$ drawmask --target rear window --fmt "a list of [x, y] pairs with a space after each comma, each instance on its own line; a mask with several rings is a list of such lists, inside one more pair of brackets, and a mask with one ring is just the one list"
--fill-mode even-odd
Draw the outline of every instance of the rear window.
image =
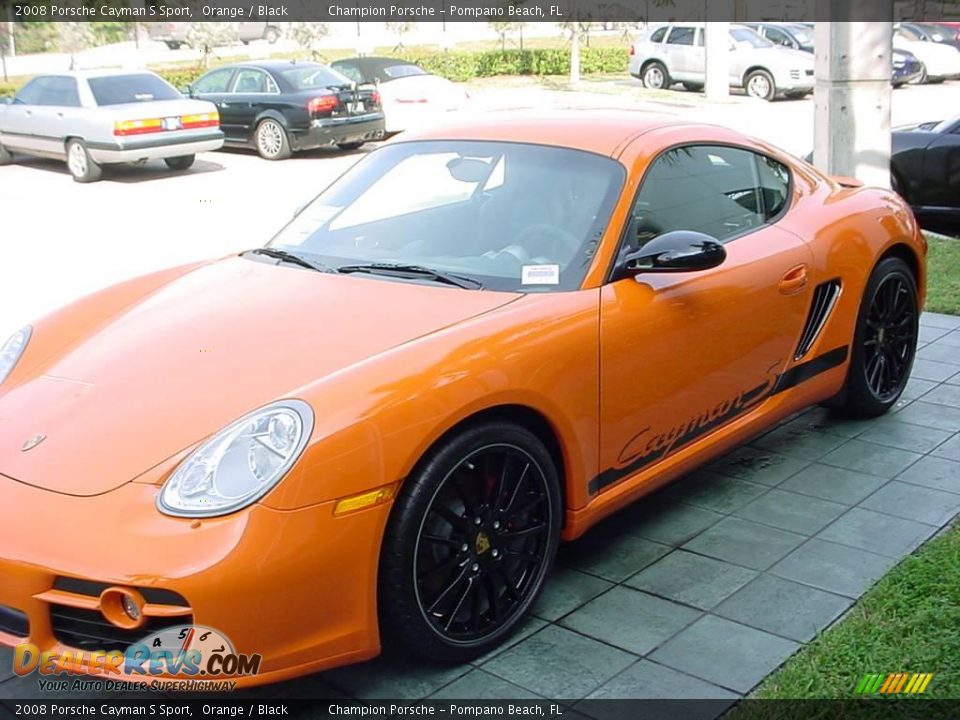
[[409, 64], [403, 64], [384, 67], [383, 71], [386, 76], [391, 79], [403, 78], [404, 77], [427, 75], [428, 73], [417, 65]]
[[280, 74], [297, 90], [309, 90], [315, 88], [324, 88], [332, 86], [339, 87], [352, 83], [347, 77], [329, 67], [320, 65], [294, 67]]
[[133, 103], [170, 100], [176, 100], [182, 97], [180, 93], [160, 78], [147, 72], [142, 74], [120, 75], [97, 77], [88, 79], [88, 83], [95, 100], [98, 106], [106, 106]]

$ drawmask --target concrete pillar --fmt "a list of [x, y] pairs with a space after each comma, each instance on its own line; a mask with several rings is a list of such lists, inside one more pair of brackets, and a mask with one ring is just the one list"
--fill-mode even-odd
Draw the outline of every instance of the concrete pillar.
[[[814, 164], [829, 174], [855, 177], [867, 184], [889, 187], [889, 169], [890, 157], [892, 24], [888, 22], [834, 22], [816, 23]], [[824, 0], [830, 7], [830, 17], [843, 17], [845, 13], [858, 12], [846, 0]]]
[[717, 22], [707, 21], [705, 25], [704, 41], [706, 66], [705, 79], [705, 90], [707, 99], [713, 101], [726, 101], [729, 97], [729, 22]]

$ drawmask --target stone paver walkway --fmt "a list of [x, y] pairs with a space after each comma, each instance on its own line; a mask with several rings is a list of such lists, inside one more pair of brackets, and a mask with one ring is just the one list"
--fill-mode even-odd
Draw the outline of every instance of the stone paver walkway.
[[[353, 697], [362, 699], [561, 698], [574, 705], [581, 698], [715, 698], [733, 701], [747, 693], [813, 636], [835, 621], [879, 577], [960, 513], [960, 317], [924, 314], [921, 325], [921, 346], [911, 379], [895, 411], [873, 421], [838, 421], [814, 407], [591, 530], [582, 540], [564, 546], [542, 598], [522, 631], [506, 646], [466, 666], [440, 667], [385, 658], [254, 691], [264, 697]], [[38, 696], [35, 678], [12, 678], [9, 651], [0, 652], [0, 697]]]

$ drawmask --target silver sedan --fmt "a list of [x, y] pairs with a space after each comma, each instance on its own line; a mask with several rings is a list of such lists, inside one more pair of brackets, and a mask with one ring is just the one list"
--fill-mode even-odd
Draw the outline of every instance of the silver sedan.
[[14, 152], [65, 160], [72, 176], [78, 183], [99, 180], [103, 164], [144, 162], [162, 158], [171, 169], [183, 170], [192, 166], [196, 153], [219, 149], [224, 143], [217, 110], [212, 103], [186, 98], [158, 76], [146, 71], [126, 72], [101, 70], [52, 74], [35, 77], [23, 86], [13, 99], [0, 104], [0, 166], [12, 162]]

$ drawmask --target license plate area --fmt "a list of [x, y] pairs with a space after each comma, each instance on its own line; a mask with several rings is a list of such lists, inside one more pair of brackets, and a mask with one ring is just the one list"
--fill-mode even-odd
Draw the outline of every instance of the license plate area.
[[168, 117], [162, 119], [162, 125], [163, 129], [169, 131], [178, 130], [182, 129], [182, 122], [180, 117]]

